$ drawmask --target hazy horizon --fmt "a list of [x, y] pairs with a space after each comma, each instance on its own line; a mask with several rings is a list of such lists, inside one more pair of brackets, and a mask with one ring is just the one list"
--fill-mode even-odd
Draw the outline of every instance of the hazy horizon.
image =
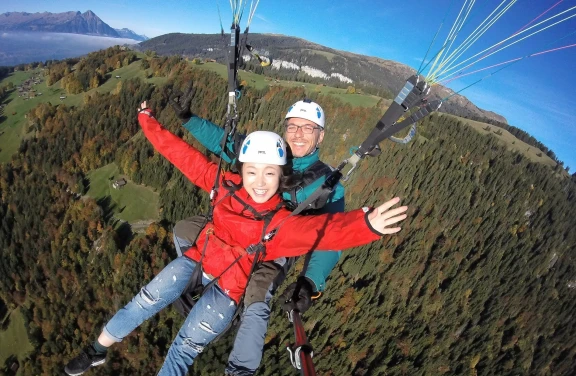
[[107, 48], [114, 45], [135, 44], [140, 42], [132, 39], [65, 33], [37, 32], [23, 32], [7, 31], [0, 34], [0, 43], [2, 47], [0, 50], [0, 65], [5, 66], [11, 66], [33, 62], [52, 60], [59, 60], [67, 58], [82, 56], [94, 51]]

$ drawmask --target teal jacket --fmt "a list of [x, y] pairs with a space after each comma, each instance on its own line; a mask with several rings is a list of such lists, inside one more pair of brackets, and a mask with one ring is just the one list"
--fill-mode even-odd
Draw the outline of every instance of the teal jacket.
[[[324, 291], [326, 283], [326, 279], [340, 258], [341, 251], [313, 251], [305, 273], [306, 277], [313, 281], [318, 291]], [[209, 150], [215, 154], [220, 155], [222, 150], [220, 144], [224, 131], [221, 127], [207, 120], [194, 116], [190, 120], [183, 125], [193, 136]], [[344, 201], [344, 188], [339, 182], [329, 198], [327, 204], [318, 212], [328, 213], [343, 212], [345, 204]], [[315, 152], [305, 157], [293, 159], [293, 168], [295, 171], [302, 172], [318, 160], [318, 149]], [[302, 202], [320, 186], [322, 185], [324, 179], [320, 178], [308, 186], [297, 192], [296, 197], [298, 204]], [[228, 141], [226, 148], [233, 151], [233, 141]], [[221, 157], [228, 163], [232, 162], [224, 152]], [[290, 200], [290, 195], [284, 192], [283, 197], [286, 200]]]

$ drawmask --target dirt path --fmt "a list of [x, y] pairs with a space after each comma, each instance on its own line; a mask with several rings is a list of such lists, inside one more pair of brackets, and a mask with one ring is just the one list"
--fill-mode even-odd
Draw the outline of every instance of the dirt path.
[[130, 224], [131, 228], [134, 233], [145, 233], [146, 229], [150, 224], [154, 222], [154, 220], [140, 220], [142, 221], [138, 221], [131, 223]]

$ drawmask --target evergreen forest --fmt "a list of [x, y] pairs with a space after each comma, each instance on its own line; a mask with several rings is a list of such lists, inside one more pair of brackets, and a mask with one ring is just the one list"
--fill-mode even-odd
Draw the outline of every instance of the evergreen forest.
[[[417, 137], [407, 146], [383, 141], [381, 156], [364, 159], [345, 186], [347, 209], [376, 204], [400, 195], [410, 214], [399, 234], [344, 253], [328, 280], [327, 291], [303, 317], [318, 375], [576, 375], [576, 179], [557, 168], [534, 162], [502, 146], [494, 136], [480, 134], [456, 118], [434, 113], [419, 124]], [[180, 124], [167, 102], [171, 92], [194, 82], [193, 112], [216, 123], [224, 122], [227, 100], [225, 80], [178, 57], [138, 56], [120, 49], [108, 49], [74, 62], [75, 70], [66, 62], [53, 62], [44, 70], [52, 85], [61, 85], [69, 93], [83, 92], [108, 80], [112, 70], [141, 59], [140, 67], [148, 76], [165, 77], [168, 83], [157, 86], [140, 79], [121, 80], [113, 92], [85, 95], [82, 106], [40, 104], [27, 113], [26, 121], [31, 130], [9, 162], [0, 164], [0, 324], [11, 319], [10, 312], [21, 312], [32, 350], [18, 358], [18, 375], [62, 375], [64, 365], [100, 333], [103, 324], [175, 256], [170, 230], [177, 220], [206, 211], [209, 199], [152, 149], [140, 130], [136, 118], [138, 104], [146, 99], [165, 127], [200, 148]], [[348, 156], [350, 147], [359, 145], [384, 113], [383, 103], [372, 108], [354, 107], [329, 96], [276, 86], [258, 90], [244, 86], [238, 109], [242, 133], [260, 129], [280, 131], [286, 110], [291, 104], [307, 95], [322, 105], [327, 115], [326, 137], [321, 147], [321, 159], [335, 166]], [[87, 372], [91, 375], [152, 375], [157, 372], [183, 319], [170, 307], [148, 321], [110, 351], [107, 363]], [[90, 187], [89, 172], [112, 163], [133, 183], [154, 189], [159, 195], [159, 218], [139, 234], [112, 215], [114, 202], [85, 195]], [[294, 338], [292, 328], [276, 298], [259, 375], [296, 375], [285, 348]], [[234, 335], [233, 331], [201, 353], [189, 374], [193, 375], [222, 375]], [[10, 366], [17, 358], [9, 356], [0, 367], [0, 375], [13, 375]], [[287, 283], [297, 278], [293, 272]]]

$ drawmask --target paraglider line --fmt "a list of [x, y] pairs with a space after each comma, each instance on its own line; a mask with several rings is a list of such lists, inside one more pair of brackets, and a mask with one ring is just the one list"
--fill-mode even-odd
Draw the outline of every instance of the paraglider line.
[[[566, 21], [571, 18], [576, 17], [576, 13], [552, 24], [535, 31], [530, 34], [512, 42], [509, 44], [500, 48], [495, 51], [488, 54], [469, 64], [463, 68], [461, 68], [461, 71], [478, 62], [486, 58], [512, 46], [513, 45], [539, 33], [556, 25]], [[486, 51], [487, 51], [494, 47], [492, 46], [457, 64], [452, 66], [451, 68], [445, 70], [442, 74], [446, 74], [449, 72], [455, 70], [459, 66], [463, 64]], [[576, 6], [549, 18], [521, 32], [525, 32], [535, 27], [560, 15], [576, 8]], [[508, 37], [503, 41], [498, 44], [509, 40], [513, 37]], [[445, 77], [446, 78], [456, 73], [452, 73]], [[565, 38], [563, 37], [555, 41]]]
[[[565, 46], [557, 48], [551, 50], [543, 51], [536, 53], [530, 54], [511, 62], [510, 63], [482, 78], [469, 85], [458, 91], [443, 99], [442, 98], [442, 102], [446, 101], [453, 96], [460, 93], [466, 89], [490, 77], [504, 69], [509, 67], [523, 60], [532, 56], [539, 55], [546, 53], [571, 47], [576, 46], [576, 43], [571, 45]], [[551, 44], [566, 38], [571, 35], [576, 33], [576, 31], [574, 31], [552, 42]]]
[[515, 35], [533, 23], [544, 15], [555, 7], [559, 4], [563, 2], [565, 0], [560, 0], [555, 4], [542, 13], [538, 16], [522, 27], [511, 36], [513, 36]]
[[[565, 0], [561, 0], [546, 10], [522, 27], [512, 34], [510, 37], [511, 38], [518, 34], [547, 13]], [[495, 45], [483, 56], [478, 60], [459, 72], [459, 76], [468, 68], [474, 65], [488, 55], [504, 42], [504, 40], [499, 43]], [[481, 71], [480, 69], [469, 74], [475, 73]], [[447, 82], [450, 82], [455, 79], [448, 80]], [[505, 63], [494, 65], [497, 66]], [[488, 69], [487, 67], [481, 70]], [[514, 61], [513, 59], [508, 62]], [[469, 75], [467, 74], [462, 76]]]
[[[440, 47], [439, 51], [435, 53], [428, 62], [421, 70], [419, 68], [419, 73], [422, 73], [434, 60], [440, 54], [441, 54], [446, 47], [449, 41], [447, 41]], [[465, 22], [465, 24], [466, 24], [476, 18], [478, 16], [475, 16]], [[430, 71], [432, 71], [434, 67], [435, 63], [434, 64], [430, 69]], [[484, 7], [489, 3], [485, 2]], [[505, 1], [507, 0], [503, 0]]]
[[433, 45], [448, 15], [450, 9], [454, 1], [455, 0], [452, 0], [445, 14], [443, 19], [430, 44], [429, 45], [425, 55], [423, 58], [419, 68], [418, 69], [417, 74], [420, 74], [424, 68], [425, 69], [428, 65], [429, 64], [426, 64], [423, 69], [422, 67], [425, 62], [429, 52]]
[[[516, 2], [518, 0], [514, 0], [506, 6], [495, 15], [494, 14], [497, 10], [504, 2], [502, 3], [476, 28], [454, 52], [450, 56], [446, 58], [434, 73], [433, 80], [442, 75], [451, 70], [450, 65], [461, 56], [476, 42], [483, 36], [485, 32], [493, 26]], [[438, 72], [441, 68], [446, 68], [439, 72]], [[470, 60], [471, 58], [464, 61], [464, 62]], [[483, 52], [479, 52], [476, 56]], [[462, 65], [459, 64], [455, 66]]]
[[535, 56], [544, 54], [550, 52], [551, 52], [568, 48], [576, 46], [576, 44], [572, 44], [567, 46], [559, 47], [557, 48], [544, 51], [533, 54], [530, 56]]
[[539, 52], [531, 54], [527, 56], [517, 58], [496, 64], [464, 74], [454, 78], [439, 82], [440, 84], [445, 85], [457, 79], [470, 75], [489, 69], [506, 64], [512, 63], [522, 59], [540, 55], [552, 52], [569, 48], [576, 47], [576, 44], [572, 44], [566, 46], [560, 47]]

